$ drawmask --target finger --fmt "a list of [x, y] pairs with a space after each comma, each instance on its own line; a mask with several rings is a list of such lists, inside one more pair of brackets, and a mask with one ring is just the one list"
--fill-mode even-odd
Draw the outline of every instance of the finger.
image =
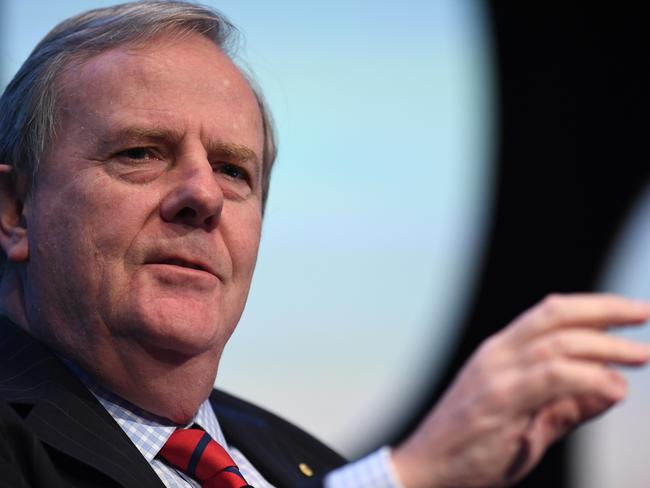
[[530, 442], [532, 458], [540, 457], [548, 446], [575, 428], [582, 423], [587, 421], [611, 408], [616, 403], [591, 395], [561, 398], [544, 407], [534, 417], [527, 436]]
[[645, 322], [650, 318], [650, 304], [621, 297], [616, 295], [604, 294], [576, 294], [572, 295], [552, 295], [548, 297], [514, 321], [507, 329], [507, 335], [510, 340], [520, 343], [557, 329], [576, 328], [591, 328], [604, 329], [614, 326], [638, 324]]
[[525, 365], [535, 364], [564, 356], [571, 358], [607, 363], [633, 366], [643, 364], [650, 360], [650, 345], [645, 344], [587, 329], [571, 329], [557, 331], [537, 338], [524, 348], [519, 358], [520, 362]]
[[556, 359], [535, 366], [519, 376], [519, 393], [521, 401], [517, 403], [518, 413], [524, 415], [537, 411], [545, 405], [562, 397], [592, 396], [602, 398], [604, 402], [616, 403], [625, 396], [627, 389], [626, 381], [621, 374], [596, 363], [584, 361], [564, 359]]

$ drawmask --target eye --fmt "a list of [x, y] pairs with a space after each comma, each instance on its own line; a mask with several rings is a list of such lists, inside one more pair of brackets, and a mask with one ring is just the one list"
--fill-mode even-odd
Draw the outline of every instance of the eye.
[[135, 147], [133, 148], [127, 149], [116, 154], [117, 157], [123, 157], [134, 160], [139, 160], [152, 159], [157, 157], [152, 150], [148, 148], [144, 147]]
[[215, 171], [224, 175], [229, 178], [235, 180], [248, 181], [248, 172], [244, 169], [239, 166], [233, 164], [223, 163], [216, 166]]

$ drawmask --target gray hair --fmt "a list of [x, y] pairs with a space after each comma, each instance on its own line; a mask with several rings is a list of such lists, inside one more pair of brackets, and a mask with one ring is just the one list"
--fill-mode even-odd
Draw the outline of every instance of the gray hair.
[[[182, 36], [191, 33], [199, 33], [212, 41], [232, 58], [237, 30], [221, 13], [207, 7], [180, 1], [144, 0], [89, 11], [65, 20], [52, 29], [35, 48], [9, 84], [0, 99], [0, 162], [14, 167], [13, 176], [25, 176], [27, 181], [27, 196], [36, 179], [39, 164], [56, 135], [58, 94], [57, 81], [62, 72], [74, 63], [81, 63], [107, 50], [126, 44], [141, 44], [163, 33]], [[262, 180], [263, 208], [267, 199], [271, 171], [276, 155], [276, 145], [271, 116], [266, 107], [261, 93], [251, 81], [263, 119], [264, 137]]]

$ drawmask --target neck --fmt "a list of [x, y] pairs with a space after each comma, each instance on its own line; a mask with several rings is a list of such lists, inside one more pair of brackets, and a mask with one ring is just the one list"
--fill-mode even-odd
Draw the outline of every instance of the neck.
[[[200, 406], [209, 396], [213, 388], [219, 354], [211, 353], [188, 358], [166, 351], [151, 352], [135, 346], [130, 342], [119, 347], [102, 349], [110, 353], [104, 355], [100, 352], [92, 354], [90, 359], [78, 354], [74, 351], [66, 356], [95, 383], [142, 410], [180, 425], [188, 423], [195, 415]], [[113, 351], [120, 351], [116, 356]]]

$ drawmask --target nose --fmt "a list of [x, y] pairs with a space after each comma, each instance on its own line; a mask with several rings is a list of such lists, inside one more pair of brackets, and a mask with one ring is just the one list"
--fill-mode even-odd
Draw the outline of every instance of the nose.
[[163, 199], [160, 205], [161, 218], [166, 222], [183, 224], [209, 231], [215, 229], [218, 225], [223, 205], [223, 193], [208, 162], [204, 160], [203, 164], [194, 164], [187, 168], [180, 169], [174, 177], [175, 178], [173, 186]]

